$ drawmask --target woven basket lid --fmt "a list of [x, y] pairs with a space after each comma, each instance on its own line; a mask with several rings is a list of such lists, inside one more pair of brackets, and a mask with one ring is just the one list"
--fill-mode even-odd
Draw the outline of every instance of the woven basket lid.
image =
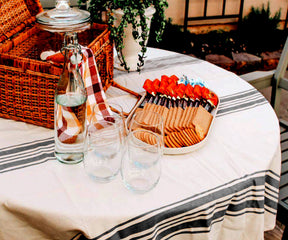
[[35, 15], [44, 10], [43, 9], [39, 1], [40, 0], [4, 0], [0, 2], [0, 43], [8, 39], [13, 38], [14, 35], [22, 31], [29, 25], [35, 21]]

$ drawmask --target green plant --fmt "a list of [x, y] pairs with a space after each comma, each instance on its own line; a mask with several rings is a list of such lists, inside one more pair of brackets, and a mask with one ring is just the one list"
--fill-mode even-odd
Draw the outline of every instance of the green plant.
[[252, 7], [248, 15], [244, 17], [242, 24], [241, 23], [239, 32], [241, 40], [247, 45], [247, 51], [253, 52], [257, 54], [261, 53], [265, 49], [272, 50], [274, 49], [268, 49], [272, 47], [280, 44], [276, 41], [280, 41], [278, 37], [279, 33], [278, 27], [280, 22], [281, 9], [276, 12], [274, 16], [271, 16], [270, 5], [268, 1], [266, 9], [263, 3], [262, 8], [258, 8]]
[[[153, 5], [156, 11], [153, 16], [152, 21], [158, 26], [155, 30], [156, 38], [157, 41], [160, 41], [165, 27], [165, 16], [164, 12], [168, 5], [167, 0], [90, 0], [88, 9], [94, 22], [102, 22], [102, 16], [103, 12], [107, 13], [108, 22], [107, 21], [115, 47], [118, 53], [119, 60], [124, 68], [129, 71], [129, 68], [126, 63], [125, 58], [122, 53], [123, 46], [124, 30], [128, 24], [132, 24], [132, 34], [134, 39], [138, 41], [141, 48], [141, 53], [139, 56], [138, 71], [140, 71], [140, 67], [144, 65], [144, 59], [146, 51], [147, 51], [146, 44], [148, 37], [149, 29], [146, 22], [145, 9]], [[114, 25], [115, 19], [113, 10], [121, 9], [124, 14], [118, 27]], [[88, 2], [88, 0], [79, 0], [79, 3], [84, 3]], [[140, 16], [140, 21], [137, 21], [137, 16]]]
[[155, 31], [159, 26], [154, 22], [152, 22], [150, 31], [150, 35], [148, 43], [148, 46], [158, 48], [174, 51], [181, 53], [185, 53], [187, 54], [191, 53], [192, 48], [189, 40], [190, 33], [184, 33], [181, 26], [176, 24], [173, 24], [171, 18], [169, 18], [166, 22], [161, 41], [157, 41], [155, 35], [156, 35]]

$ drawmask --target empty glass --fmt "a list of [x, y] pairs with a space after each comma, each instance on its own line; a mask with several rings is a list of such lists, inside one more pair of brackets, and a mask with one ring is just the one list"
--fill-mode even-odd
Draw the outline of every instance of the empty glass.
[[123, 148], [123, 144], [121, 138], [121, 131], [118, 125], [112, 122], [107, 121], [103, 120], [92, 121], [88, 128], [88, 132], [86, 146], [87, 144], [87, 150], [84, 157], [84, 164], [85, 170], [90, 177], [99, 182], [108, 182], [112, 180], [119, 172], [124, 149]]
[[121, 170], [121, 174], [124, 184], [127, 188], [133, 192], [138, 193], [144, 193], [154, 188], [157, 184], [160, 178], [161, 172], [161, 164], [160, 160], [162, 155], [161, 144], [161, 139], [158, 134], [151, 131], [145, 130], [140, 129], [140, 130], [131, 131], [128, 135], [127, 140], [127, 150], [125, 155], [122, 161]]
[[94, 113], [93, 117], [97, 119], [103, 119], [107, 121], [115, 123], [120, 129], [121, 133], [121, 137], [123, 141], [124, 141], [126, 134], [125, 118], [124, 115], [122, 107], [120, 105], [113, 103], [108, 103], [104, 102], [102, 103], [96, 104], [94, 107]]

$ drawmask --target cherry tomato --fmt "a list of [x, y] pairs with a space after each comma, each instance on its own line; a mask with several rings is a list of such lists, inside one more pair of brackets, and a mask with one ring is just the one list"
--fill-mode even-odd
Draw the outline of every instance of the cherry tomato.
[[166, 90], [168, 86], [168, 82], [162, 82], [161, 80], [160, 88], [159, 86], [158, 92], [162, 94], [167, 94]]
[[155, 79], [153, 82], [153, 86], [156, 92], [158, 92], [160, 85], [160, 80], [159, 79]]
[[185, 91], [185, 95], [189, 97], [190, 98], [194, 99], [195, 95], [194, 97], [194, 89], [192, 85], [188, 84], [187, 83]]
[[180, 79], [175, 75], [171, 75], [173, 76], [170, 76], [169, 80], [169, 84], [171, 82], [175, 82], [175, 83]]
[[181, 83], [180, 85], [179, 83], [175, 90], [176, 93], [178, 97], [182, 98], [183, 97], [185, 93], [186, 85]]
[[210, 95], [210, 93], [211, 93], [209, 89], [205, 87], [202, 87], [202, 89], [201, 96], [206, 99], [208, 99]]
[[210, 91], [210, 95], [209, 99], [215, 107], [216, 106], [218, 105], [218, 98], [215, 93], [211, 92]]
[[202, 94], [202, 87], [199, 85], [195, 85], [194, 88], [194, 93], [195, 97], [200, 99], [202, 96], [201, 92]]
[[169, 82], [169, 77], [166, 75], [162, 75], [161, 78], [161, 83], [167, 82], [168, 84]]
[[145, 90], [151, 94], [154, 92], [153, 82], [149, 79], [147, 79], [144, 83], [143, 87]]
[[176, 97], [177, 96], [175, 92], [176, 86], [177, 86], [175, 82], [173, 82], [169, 84], [167, 88], [167, 90], [170, 96], [172, 97]]

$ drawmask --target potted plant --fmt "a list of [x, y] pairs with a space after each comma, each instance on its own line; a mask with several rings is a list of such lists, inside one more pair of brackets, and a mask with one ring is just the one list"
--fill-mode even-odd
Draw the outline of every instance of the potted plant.
[[[103, 13], [105, 13], [106, 21], [111, 32], [111, 36], [114, 42], [120, 67], [128, 71], [132, 71], [136, 70], [139, 71], [144, 64], [144, 60], [147, 49], [146, 45], [149, 35], [151, 17], [156, 27], [155, 33], [156, 37], [156, 41], [160, 41], [165, 27], [165, 10], [168, 6], [167, 0], [79, 0], [79, 3], [89, 3], [88, 11], [91, 13], [91, 17], [94, 22], [103, 22]], [[132, 51], [130, 47], [134, 48], [135, 53], [128, 56]]]

